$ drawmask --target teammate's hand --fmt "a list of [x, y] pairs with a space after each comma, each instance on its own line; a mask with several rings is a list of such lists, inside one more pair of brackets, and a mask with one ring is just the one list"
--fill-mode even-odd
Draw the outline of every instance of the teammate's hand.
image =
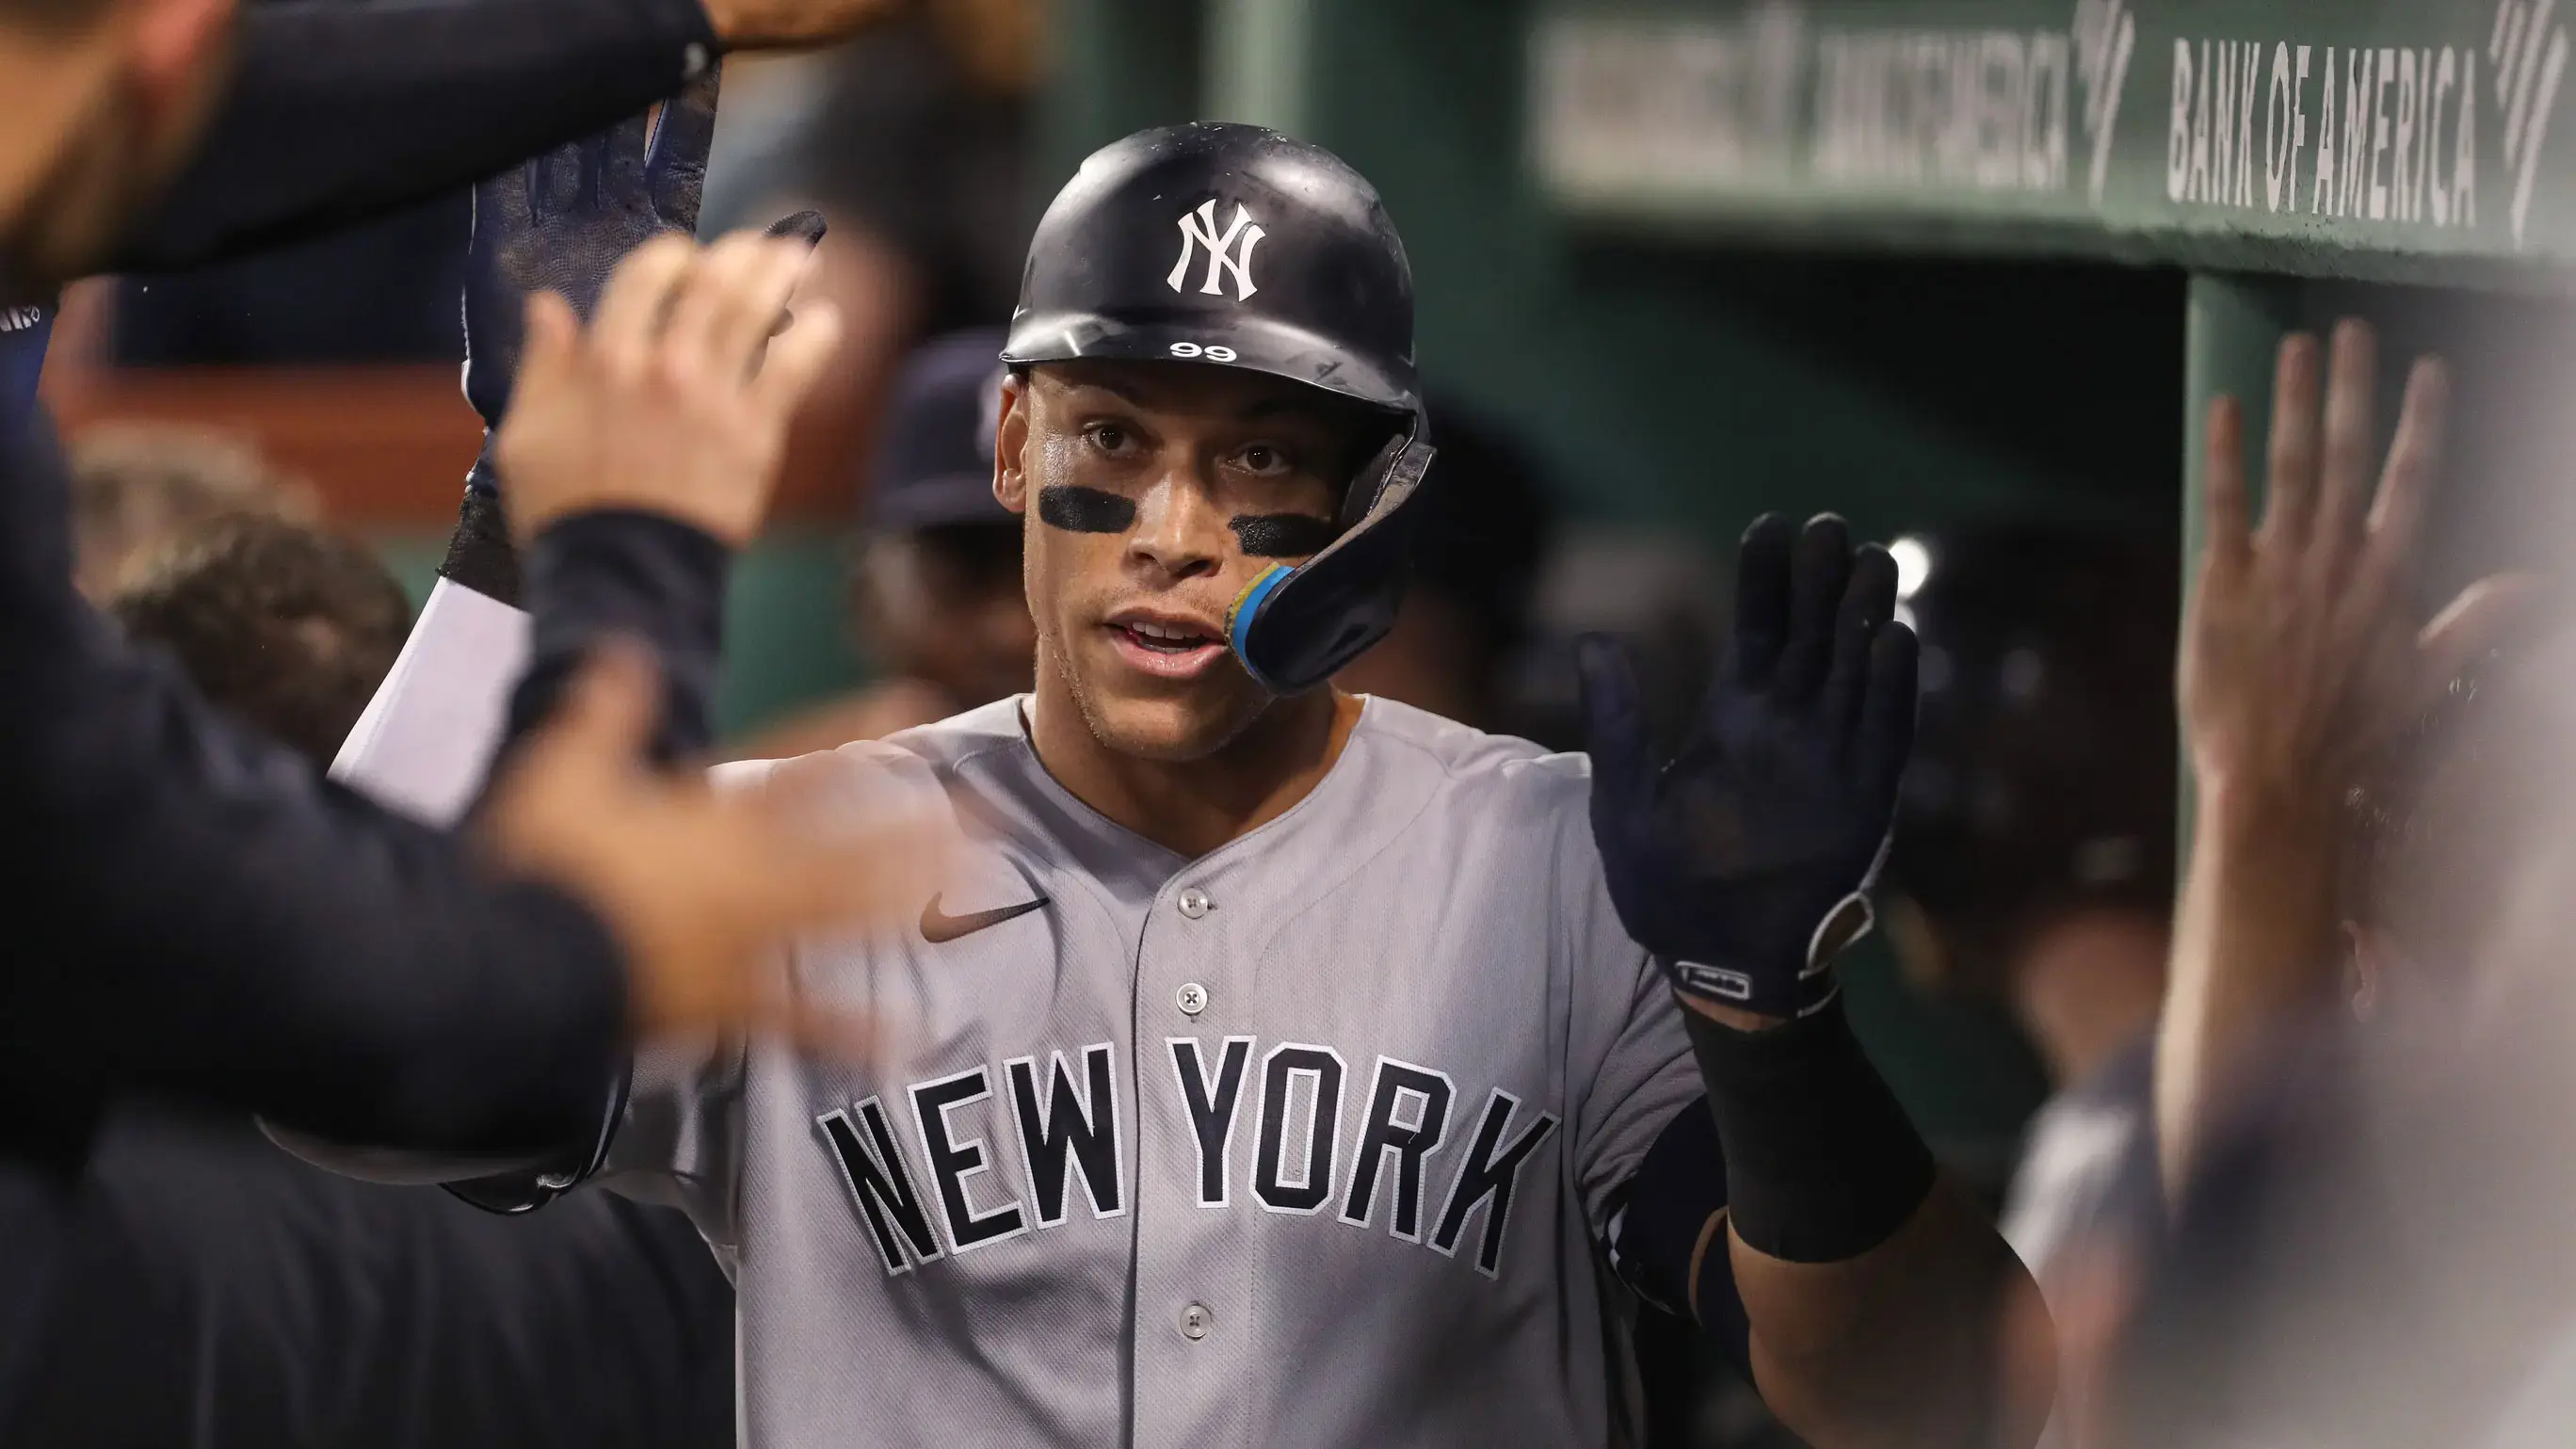
[[892, 19], [914, 8], [915, 0], [705, 0], [704, 8], [717, 35], [732, 48], [783, 47], [815, 45], [845, 38], [875, 23]]
[[493, 450], [512, 487], [512, 527], [524, 539], [568, 514], [606, 508], [648, 511], [680, 520], [738, 547], [755, 534], [774, 486], [794, 410], [837, 344], [837, 319], [829, 305], [807, 305], [773, 345], [770, 339], [811, 256], [803, 241], [739, 233], [704, 249], [674, 234], [649, 241], [617, 269], [587, 329], [564, 298], [548, 291], [529, 298], [526, 349], [516, 398]]
[[2292, 335], [2279, 348], [2269, 449], [2267, 501], [2260, 527], [2253, 526], [2244, 471], [2241, 409], [2233, 399], [2217, 399], [2210, 410], [2206, 464], [2207, 549], [2186, 615], [2177, 681], [2198, 788], [2327, 816], [2366, 760], [2427, 708], [2470, 661], [2493, 645], [2529, 589], [2529, 580], [2500, 574], [2474, 583], [2420, 631], [2409, 587], [2413, 550], [2441, 446], [2448, 405], [2448, 375], [2439, 360], [2419, 359], [2411, 372], [2395, 440], [2373, 484], [2375, 340], [2367, 324], [2348, 320], [2336, 328], [2321, 408], [2319, 344], [2312, 335]]
[[1820, 1007], [1832, 995], [1831, 959], [1872, 923], [1867, 895], [1881, 860], [1914, 730], [1917, 644], [1909, 627], [1893, 621], [1897, 571], [1887, 551], [1874, 545], [1854, 550], [1842, 519], [1824, 514], [1800, 530], [1784, 516], [1767, 515], [1751, 526], [1741, 548], [1733, 637], [1677, 757], [1660, 765], [1652, 756], [1633, 672], [1623, 650], [1603, 639], [1585, 640], [1579, 658], [1593, 774], [1591, 818], [1610, 893], [1628, 933], [1659, 960], [1685, 1000], [1722, 1019], [1793, 1017]]
[[845, 1055], [865, 1048], [865, 1023], [786, 996], [774, 952], [796, 934], [901, 919], [932, 890], [943, 847], [927, 822], [879, 822], [862, 834], [825, 830], [795, 813], [793, 802], [755, 791], [719, 794], [698, 774], [680, 778], [648, 767], [643, 751], [660, 704], [652, 667], [638, 651], [606, 650], [574, 683], [560, 712], [518, 752], [486, 798], [476, 828], [504, 869], [557, 884], [596, 911], [626, 952], [634, 1027], [640, 1035], [707, 1027], [781, 1033], [810, 1049]]

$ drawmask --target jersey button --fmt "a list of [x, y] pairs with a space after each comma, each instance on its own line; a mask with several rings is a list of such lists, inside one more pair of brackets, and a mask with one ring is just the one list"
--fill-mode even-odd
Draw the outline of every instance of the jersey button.
[[1208, 994], [1203, 985], [1191, 981], [1179, 987], [1175, 995], [1176, 1006], [1187, 1016], [1197, 1017], [1204, 1011], [1208, 1003]]
[[1198, 920], [1206, 916], [1213, 906], [1211, 899], [1203, 890], [1194, 887], [1183, 890], [1177, 898], [1177, 908], [1187, 919]]
[[1203, 1340], [1211, 1331], [1213, 1323], [1213, 1313], [1201, 1303], [1192, 1302], [1182, 1309], [1179, 1316], [1179, 1327], [1183, 1336], [1193, 1341]]

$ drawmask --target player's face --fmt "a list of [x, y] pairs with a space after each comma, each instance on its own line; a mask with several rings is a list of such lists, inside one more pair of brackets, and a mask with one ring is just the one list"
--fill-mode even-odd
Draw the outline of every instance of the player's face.
[[1303, 561], [1331, 541], [1340, 495], [1376, 440], [1367, 411], [1296, 383], [1224, 367], [1171, 363], [1085, 362], [1043, 366], [1008, 387], [997, 449], [997, 496], [1026, 517], [1024, 578], [1039, 637], [1040, 690], [1061, 684], [1098, 739], [1117, 752], [1153, 759], [1202, 759], [1237, 737], [1273, 702], [1232, 656], [1223, 636], [1229, 606], [1266, 567]]

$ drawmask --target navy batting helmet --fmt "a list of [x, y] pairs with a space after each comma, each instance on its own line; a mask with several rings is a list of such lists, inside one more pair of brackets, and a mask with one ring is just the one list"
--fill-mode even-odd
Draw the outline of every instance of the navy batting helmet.
[[1433, 457], [1413, 359], [1413, 282], [1402, 244], [1371, 184], [1333, 154], [1256, 126], [1198, 123], [1138, 132], [1093, 154], [1058, 195], [1037, 226], [1003, 360], [1014, 367], [1097, 358], [1186, 362], [1263, 372], [1353, 399], [1389, 414], [1392, 437], [1346, 491], [1336, 541], [1300, 566], [1271, 566], [1236, 599], [1228, 620], [1229, 642], [1253, 678], [1278, 694], [1313, 688], [1385, 635], [1394, 623], [1422, 510], [1413, 506]]

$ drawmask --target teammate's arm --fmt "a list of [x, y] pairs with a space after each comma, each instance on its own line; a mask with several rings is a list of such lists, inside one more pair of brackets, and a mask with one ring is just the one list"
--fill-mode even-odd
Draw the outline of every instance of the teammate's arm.
[[[544, 717], [573, 671], [601, 640], [615, 634], [649, 646], [662, 670], [666, 695], [653, 755], [662, 764], [702, 754], [712, 740], [712, 699], [720, 653], [724, 591], [732, 553], [757, 531], [773, 477], [753, 466], [651, 493], [651, 478], [594, 477], [525, 494], [510, 487], [497, 448], [518, 381], [524, 322], [535, 293], [555, 291], [583, 318], [597, 313], [613, 269], [650, 239], [694, 237], [717, 109], [718, 77], [706, 73], [665, 106], [534, 158], [478, 186], [464, 300], [467, 398], [486, 422], [486, 445], [468, 473], [460, 517], [431, 595], [399, 659], [339, 753], [333, 775], [441, 823], [458, 817], [482, 787], [492, 761]], [[769, 235], [819, 241], [821, 218], [806, 211], [770, 227]], [[752, 245], [746, 235], [718, 243], [728, 257]]]
[[[12, 915], [46, 956], [0, 981], [0, 1057], [65, 1098], [87, 1084], [156, 1083], [235, 1104], [330, 1137], [428, 1148], [541, 1149], [593, 1135], [629, 1031], [752, 1020], [797, 1027], [788, 1004], [754, 996], [750, 963], [782, 935], [859, 907], [888, 862], [858, 842], [824, 848], [784, 826], [779, 805], [709, 799], [697, 782], [649, 780], [631, 760], [657, 706], [633, 668], [597, 675], [515, 763], [482, 822], [479, 861], [427, 829], [386, 819], [259, 741], [212, 720], [168, 672], [121, 649], [73, 594], [57, 530], [50, 566], [0, 570], [0, 602], [18, 627], [0, 633], [0, 662], [13, 682], [0, 723], [13, 820], [48, 848], [26, 854], [7, 882]], [[705, 491], [707, 478], [769, 477], [793, 401], [831, 342], [827, 313], [803, 318], [755, 376], [752, 367], [803, 264], [795, 242], [751, 241], [720, 257], [675, 238], [647, 252], [592, 334], [580, 330], [558, 298], [538, 307], [520, 405], [501, 447], [530, 491], [535, 525], [620, 498], [641, 507]], [[61, 507], [58, 468], [13, 472], [0, 508]]]
[[1609, 895], [1626, 930], [1666, 972], [1706, 1089], [1724, 1176], [1724, 1213], [1701, 1218], [1689, 1283], [1702, 1322], [1729, 1281], [1746, 1321], [1746, 1351], [1757, 1387], [1785, 1423], [1818, 1445], [2029, 1444], [2045, 1419], [2051, 1387], [2045, 1371], [2008, 1381], [2000, 1347], [2006, 1323], [2045, 1322], [2031, 1279], [1988, 1223], [1940, 1180], [1930, 1153], [1852, 1035], [1830, 967], [1837, 954], [1871, 924], [1869, 898], [1913, 734], [1915, 640], [1893, 617], [1896, 571], [1884, 549], [1853, 549], [1841, 520], [1825, 515], [1801, 530], [1776, 515], [1756, 522], [1742, 546], [1734, 635], [1690, 735], [1671, 762], [1656, 760], [1646, 740], [1636, 684], [1615, 647], [1589, 641], [1582, 658], [1593, 768], [1592, 823]]
[[2492, 645], [2525, 591], [2522, 580], [2498, 576], [2476, 582], [2419, 631], [2406, 584], [2447, 410], [2447, 381], [2438, 363], [2419, 360], [2409, 381], [2399, 426], [2375, 487], [2371, 475], [2376, 349], [2368, 326], [2349, 320], [2336, 329], [2329, 377], [2322, 379], [2318, 340], [2294, 334], [2278, 350], [2263, 520], [2256, 528], [2245, 482], [2241, 412], [2232, 398], [2213, 402], [2207, 441], [2208, 548], [2187, 616], [2177, 679], [2197, 798], [2193, 846], [2177, 914], [2167, 997], [2157, 1040], [2156, 1107], [2161, 1164], [2168, 1193], [2178, 1193], [2208, 1132], [2215, 1090], [2270, 1028], [2312, 1007], [2340, 977], [2339, 822], [2341, 800], [2370, 756], [2421, 714], [2473, 658]]
[[[829, 307], [803, 307], [773, 348], [768, 340], [801, 274], [802, 239], [737, 234], [704, 249], [677, 233], [659, 235], [615, 269], [586, 328], [562, 297], [548, 292], [528, 299], [528, 345], [509, 411], [490, 448], [494, 473], [512, 479], [512, 525], [532, 536], [526, 584], [545, 623], [532, 630], [525, 615], [474, 592], [551, 684], [523, 691], [514, 726], [540, 745], [561, 677], [544, 666], [587, 653], [604, 628], [630, 625], [664, 655], [712, 655], [723, 559], [753, 533], [775, 480], [788, 415], [835, 340]], [[427, 613], [336, 766], [335, 777], [397, 799], [463, 798], [473, 783], [456, 777], [459, 762], [481, 762], [497, 750], [514, 664], [474, 645], [483, 615]], [[380, 1180], [451, 1181], [505, 1175], [475, 1201], [526, 1207], [601, 1162], [617, 1109], [602, 1073], [583, 1130], [531, 1162], [472, 1162], [334, 1148], [302, 1137], [292, 1150], [333, 1169]], [[685, 689], [660, 700], [656, 733], [703, 731], [705, 692]], [[406, 749], [445, 741], [457, 698], [471, 698], [468, 750]], [[533, 1192], [520, 1168], [534, 1165], [556, 1179]], [[588, 573], [577, 597], [547, 601]], [[507, 539], [461, 544], [486, 551], [508, 547]]]
[[598, 131], [671, 94], [725, 49], [815, 43], [845, 35], [892, 8], [885, 0], [401, 0], [275, 0], [243, 7], [235, 68], [207, 133], [180, 174], [124, 241], [111, 272], [184, 267], [332, 229], [475, 182], [543, 149]]

